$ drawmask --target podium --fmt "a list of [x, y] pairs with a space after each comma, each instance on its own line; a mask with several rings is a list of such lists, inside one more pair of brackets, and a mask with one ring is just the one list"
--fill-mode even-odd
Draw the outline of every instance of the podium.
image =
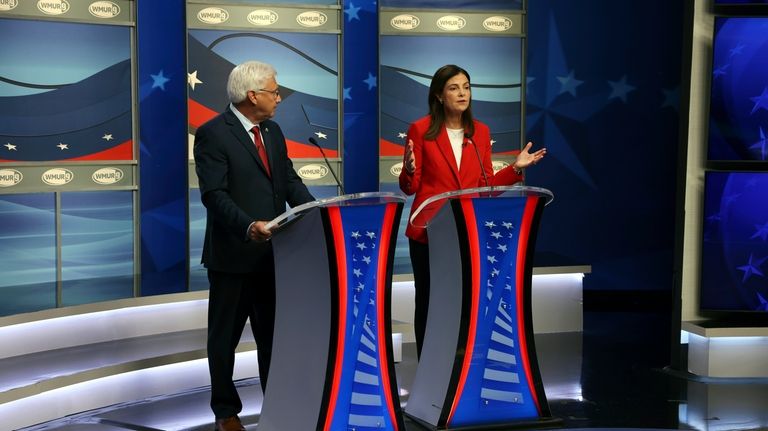
[[270, 221], [267, 227], [274, 229], [272, 237], [276, 275], [276, 317], [269, 380], [258, 425], [259, 431], [282, 430], [404, 430], [394, 369], [391, 330], [391, 289], [392, 265], [399, 220], [406, 197], [393, 193], [362, 193], [319, 200], [298, 206]]
[[423, 202], [412, 215], [410, 222], [425, 220], [416, 225], [426, 227], [429, 240], [430, 295], [424, 344], [405, 412], [410, 417], [430, 429], [446, 429], [527, 428], [552, 426], [561, 421], [551, 418], [537, 363], [534, 343], [531, 310], [532, 257], [537, 229], [544, 206], [552, 200], [553, 194], [546, 189], [520, 186], [505, 186], [459, 190], [435, 196]]

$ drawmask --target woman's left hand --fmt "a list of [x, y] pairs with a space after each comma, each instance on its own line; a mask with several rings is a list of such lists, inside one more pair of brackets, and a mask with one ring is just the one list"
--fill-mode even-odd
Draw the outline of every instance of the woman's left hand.
[[530, 166], [538, 163], [546, 154], [546, 148], [540, 149], [532, 153], [529, 152], [533, 144], [532, 142], [528, 142], [521, 152], [517, 156], [513, 166], [518, 170], [521, 170]]

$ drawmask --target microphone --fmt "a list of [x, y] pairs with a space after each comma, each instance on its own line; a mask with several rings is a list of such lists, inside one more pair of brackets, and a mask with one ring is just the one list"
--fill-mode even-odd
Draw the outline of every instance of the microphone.
[[481, 159], [479, 153], [479, 151], [471, 136], [467, 134], [464, 135], [465, 141], [465, 146], [467, 142], [472, 145], [474, 149], [477, 158], [486, 187], [490, 187], [489, 186], [488, 178], [486, 173]]
[[343, 185], [342, 185], [333, 169], [332, 168], [325, 154], [323, 149], [314, 137], [308, 137], [308, 141], [319, 149], [325, 162], [329, 169], [336, 183], [340, 190], [342, 195], [345, 194]]

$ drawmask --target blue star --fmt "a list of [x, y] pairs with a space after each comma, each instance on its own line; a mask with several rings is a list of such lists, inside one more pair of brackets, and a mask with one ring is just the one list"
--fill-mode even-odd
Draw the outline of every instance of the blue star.
[[759, 140], [748, 148], [753, 149], [760, 150], [760, 152], [762, 160], [766, 160], [766, 137], [762, 128], [762, 127], [759, 128], [760, 134], [760, 140]]
[[373, 89], [377, 84], [377, 78], [369, 72], [368, 74], [368, 78], [364, 80], [362, 81], [367, 84], [369, 90]]
[[625, 74], [620, 81], [607, 81], [611, 87], [611, 93], [608, 98], [609, 100], [613, 98], [618, 98], [622, 100], [622, 102], [626, 103], [627, 94], [635, 89], [636, 87], [627, 84], [626, 81], [627, 79]]
[[726, 64], [716, 68], [713, 72], [713, 77], [716, 78], [727, 74], [726, 70], [730, 65], [731, 64]]
[[669, 106], [670, 107], [677, 109], [678, 104], [679, 100], [679, 87], [670, 90], [662, 89], [664, 96], [664, 101], [662, 105], [662, 108]]
[[757, 309], [757, 310], [764, 311], [768, 311], [768, 302], [760, 293], [756, 292], [756, 294], [760, 303], [760, 304]]
[[351, 87], [347, 87], [343, 89], [343, 100], [352, 100], [351, 94]]
[[555, 78], [560, 82], [561, 86], [559, 94], [564, 94], [562, 93], [569, 92], [572, 96], [576, 97], [576, 88], [585, 81], [577, 80], [574, 76], [574, 72], [572, 69], [568, 75], [569, 76], [561, 77], [559, 76]]
[[748, 262], [745, 266], [737, 267], [738, 270], [744, 271], [744, 276], [742, 280], [742, 283], [746, 282], [748, 278], [752, 275], [765, 276], [758, 267], [765, 261], [768, 257], [762, 259], [757, 262], [753, 262], [753, 255], [751, 254]]
[[170, 81], [170, 79], [164, 76], [164, 71], [161, 69], [158, 74], [152, 74], [150, 75], [153, 81], [152, 87], [151, 88], [153, 89], [158, 87], [162, 89], [161, 90], [165, 91], [165, 84]]
[[758, 109], [764, 109], [768, 110], [768, 87], [765, 87], [761, 95], [759, 96], [750, 98], [755, 104], [750, 114], [754, 114]]
[[744, 44], [739, 43], [738, 46], [729, 50], [730, 56], [738, 55], [742, 54], [742, 51], [745, 46]]
[[354, 7], [354, 5], [351, 1], [348, 8], [344, 10], [344, 13], [347, 14], [348, 20], [348, 22], [350, 22], [354, 19], [360, 20], [359, 16], [358, 15], [358, 11], [362, 8], [358, 7]]
[[750, 239], [753, 239], [759, 237], [765, 242], [768, 237], [768, 222], [767, 222], [763, 225], [755, 225], [756, 230], [757, 229], [756, 233], [751, 236]]

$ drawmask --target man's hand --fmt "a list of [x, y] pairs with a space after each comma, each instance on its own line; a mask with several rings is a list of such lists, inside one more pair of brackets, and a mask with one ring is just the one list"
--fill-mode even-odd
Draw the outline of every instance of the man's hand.
[[269, 240], [271, 237], [271, 231], [265, 228], [268, 222], [266, 221], [256, 221], [250, 225], [248, 232], [248, 237], [252, 240], [259, 242], [263, 242]]

